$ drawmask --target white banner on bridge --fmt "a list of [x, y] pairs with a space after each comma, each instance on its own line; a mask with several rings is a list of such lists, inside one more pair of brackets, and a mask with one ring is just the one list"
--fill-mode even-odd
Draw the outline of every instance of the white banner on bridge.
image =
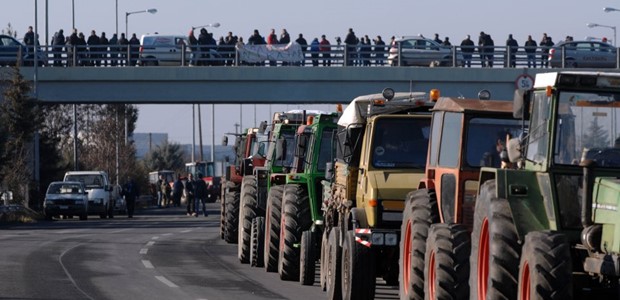
[[255, 63], [267, 61], [299, 62], [303, 60], [304, 56], [300, 45], [292, 42], [286, 45], [282, 44], [278, 45], [248, 45], [238, 44], [236, 47], [238, 51], [240, 60], [251, 63]]

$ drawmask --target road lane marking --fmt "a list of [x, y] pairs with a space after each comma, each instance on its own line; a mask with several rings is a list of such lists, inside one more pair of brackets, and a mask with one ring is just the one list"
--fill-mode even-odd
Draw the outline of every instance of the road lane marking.
[[157, 236], [155, 236], [150, 239], [154, 240], [157, 240], [161, 237]]
[[145, 245], [148, 247], [149, 247], [155, 244], [155, 241], [150, 241]]
[[154, 269], [154, 267], [152, 263], [148, 260], [142, 260], [142, 262], [145, 267], [145, 268], [150, 269]]
[[165, 284], [169, 287], [174, 288], [178, 288], [178, 286], [163, 276], [155, 276], [155, 278], [159, 280], [161, 282]]
[[165, 236], [169, 236], [173, 234], [174, 233], [166, 233], [161, 235]]
[[184, 230], [180, 232], [182, 233], [188, 233], [194, 230], [190, 229], [187, 229], [189, 230]]
[[143, 248], [140, 250], [140, 254], [146, 255], [148, 251], [148, 248]]
[[63, 262], [63, 258], [67, 253], [80, 246], [82, 246], [82, 244], [78, 244], [62, 252], [58, 258], [58, 260], [62, 268], [69, 279], [74, 286], [79, 291], [90, 300], [94, 300], [94, 299], [78, 286], [77, 282], [76, 282]]

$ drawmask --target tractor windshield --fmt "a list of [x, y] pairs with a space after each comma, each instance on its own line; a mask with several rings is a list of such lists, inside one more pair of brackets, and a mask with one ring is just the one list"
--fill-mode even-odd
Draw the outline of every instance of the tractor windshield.
[[473, 118], [468, 121], [466, 142], [465, 157], [467, 165], [471, 167], [500, 167], [501, 160], [499, 154], [504, 149], [507, 135], [511, 137], [518, 137], [522, 130], [521, 121], [516, 119], [482, 118]]
[[[316, 165], [318, 172], [324, 172], [326, 167], [326, 163], [332, 161], [333, 157], [332, 156], [332, 145], [333, 134], [336, 129], [324, 129], [321, 135], [320, 145], [318, 151], [318, 159]], [[311, 151], [315, 151], [314, 147]], [[317, 138], [314, 135], [313, 138]]]
[[[286, 153], [284, 159], [275, 159], [275, 146], [270, 146], [269, 151], [267, 155], [273, 159], [273, 166], [284, 167], [289, 167], [292, 165], [294, 157], [296, 145], [295, 140], [295, 135], [293, 131], [281, 132], [281, 138], [285, 140], [286, 147], [285, 148]], [[275, 141], [270, 142], [275, 144]]]
[[620, 94], [604, 93], [572, 92], [562, 91], [559, 95], [558, 117], [556, 121], [555, 132], [554, 162], [558, 164], [571, 165], [577, 165], [584, 160], [591, 160], [601, 167], [620, 167], [620, 128], [618, 120], [620, 107]]
[[371, 146], [372, 156], [372, 165], [376, 168], [425, 168], [430, 130], [430, 118], [409, 118], [382, 118], [377, 120], [373, 135], [373, 142]]

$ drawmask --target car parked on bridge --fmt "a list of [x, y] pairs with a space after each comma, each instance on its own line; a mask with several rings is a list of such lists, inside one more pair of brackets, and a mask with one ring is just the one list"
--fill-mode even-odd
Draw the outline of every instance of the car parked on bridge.
[[[26, 66], [30, 66], [34, 65], [33, 60], [34, 56], [30, 52], [27, 47], [16, 39], [8, 35], [0, 35], [0, 66], [14, 66], [20, 64]], [[44, 66], [45, 62], [43, 53], [38, 53], [38, 66]]]
[[564, 49], [565, 54], [564, 67], [569, 68], [616, 68], [616, 49], [613, 45], [603, 42], [587, 40], [582, 41], [565, 41], [559, 42], [550, 49], [548, 59], [550, 63], [551, 67], [562, 67], [562, 49]]
[[80, 220], [86, 220], [88, 215], [88, 194], [83, 183], [78, 181], [54, 181], [48, 187], [44, 202], [44, 212], [46, 219], [50, 220], [54, 217], [58, 217], [61, 215], [65, 217], [79, 216]]
[[[400, 61], [401, 66], [451, 66], [453, 62], [453, 53], [451, 48], [438, 43], [433, 40], [425, 38], [421, 36], [407, 36], [395, 40], [389, 51], [388, 63], [393, 66], [398, 66], [399, 47], [402, 54]], [[459, 66], [463, 58], [461, 52], [456, 52], [456, 65]]]
[[139, 65], [146, 66], [180, 66], [183, 56], [183, 49], [185, 49], [185, 59], [189, 60], [191, 54], [188, 40], [186, 36], [178, 35], [145, 34], [141, 36], [140, 40], [139, 59]]

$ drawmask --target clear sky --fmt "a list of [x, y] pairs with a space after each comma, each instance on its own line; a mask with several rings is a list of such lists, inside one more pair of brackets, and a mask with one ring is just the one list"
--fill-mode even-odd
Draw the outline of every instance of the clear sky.
[[[278, 35], [284, 27], [294, 40], [302, 32], [308, 41], [323, 34], [333, 43], [336, 36], [345, 37], [348, 28], [353, 28], [358, 36], [366, 34], [373, 38], [380, 34], [385, 41], [394, 36], [422, 34], [430, 38], [437, 32], [442, 39], [447, 35], [454, 44], [458, 44], [468, 33], [476, 41], [481, 30], [491, 35], [497, 46], [505, 45], [506, 37], [511, 33], [521, 46], [530, 34], [538, 43], [543, 33], [547, 33], [556, 42], [570, 35], [577, 39], [582, 39], [588, 36], [613, 39], [613, 30], [605, 27], [588, 28], [585, 23], [596, 23], [608, 26], [620, 26], [620, 12], [604, 13], [603, 8], [607, 6], [620, 9], [620, 3], [612, 0], [553, 0], [545, 1], [523, 0], [518, 1], [468, 0], [394, 0], [390, 1], [346, 0], [331, 1], [325, 0], [303, 1], [268, 0], [259, 1], [161, 0], [75, 0], [75, 27], [87, 35], [93, 29], [99, 33], [103, 31], [110, 37], [116, 30], [116, 3], [118, 2], [118, 32], [125, 32], [125, 13], [153, 8], [159, 11], [155, 14], [142, 13], [129, 16], [129, 32], [139, 35], [149, 33], [187, 34], [191, 27], [218, 22], [222, 26], [211, 29], [216, 39], [230, 31], [246, 40], [256, 28], [263, 36], [273, 27]], [[191, 120], [192, 105], [140, 105], [140, 116], [136, 132], [168, 132], [171, 142], [192, 143]], [[28, 26], [34, 24], [35, 0], [0, 0], [0, 29], [5, 29], [9, 22], [18, 32], [18, 38], [22, 38]], [[72, 26], [72, 0], [49, 0], [48, 16], [49, 38], [60, 28], [69, 33]], [[218, 144], [224, 132], [234, 132], [236, 123], [240, 123], [239, 105], [217, 105], [215, 139]], [[203, 139], [208, 144], [211, 138], [211, 105], [202, 105]], [[46, 29], [45, 14], [45, 0], [38, 0], [38, 28], [41, 44], [45, 44]], [[285, 110], [287, 106], [256, 105], [256, 121], [267, 120], [270, 112]], [[254, 126], [254, 105], [243, 105], [243, 127]], [[300, 107], [310, 109], [333, 110], [329, 105]], [[289, 105], [289, 109], [297, 109], [298, 105]]]

